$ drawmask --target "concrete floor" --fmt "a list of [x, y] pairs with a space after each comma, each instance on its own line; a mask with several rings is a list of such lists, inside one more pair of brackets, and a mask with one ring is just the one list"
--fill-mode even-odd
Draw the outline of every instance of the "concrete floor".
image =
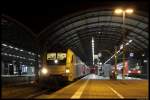
[[[59, 90], [54, 93], [50, 94], [44, 94], [37, 97], [35, 98], [38, 99], [47, 99], [64, 98], [91, 98], [89, 99], [98, 98], [109, 98], [107, 99], [114, 98], [123, 98], [127, 99], [128, 98], [132, 99], [133, 98], [144, 99], [148, 99], [148, 80], [130, 80], [108, 80], [108, 78], [105, 78], [101, 76], [98, 76], [94, 74], [89, 74], [91, 75], [86, 76], [80, 80], [77, 81]], [[101, 79], [103, 80], [98, 80]]]

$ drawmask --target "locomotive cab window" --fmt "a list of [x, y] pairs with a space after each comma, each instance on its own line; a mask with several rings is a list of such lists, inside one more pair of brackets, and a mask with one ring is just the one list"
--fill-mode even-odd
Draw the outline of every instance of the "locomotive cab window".
[[66, 53], [62, 53], [60, 52], [58, 53], [48, 53], [47, 56], [47, 61], [48, 65], [62, 65], [66, 64]]

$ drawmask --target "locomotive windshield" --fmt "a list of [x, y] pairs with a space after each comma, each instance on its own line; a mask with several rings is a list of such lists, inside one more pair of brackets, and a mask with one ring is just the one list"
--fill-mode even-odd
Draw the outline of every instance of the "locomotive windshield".
[[48, 53], [47, 56], [47, 61], [48, 65], [62, 65], [66, 64], [66, 53], [63, 53], [59, 52], [57, 53]]
[[137, 63], [137, 65], [133, 65], [129, 66], [129, 70], [141, 70], [141, 67], [143, 66], [139, 66]]
[[129, 68], [127, 69], [132, 70], [141, 70], [141, 66], [142, 68], [141, 64], [137, 63], [137, 60], [130, 60], [129, 63]]

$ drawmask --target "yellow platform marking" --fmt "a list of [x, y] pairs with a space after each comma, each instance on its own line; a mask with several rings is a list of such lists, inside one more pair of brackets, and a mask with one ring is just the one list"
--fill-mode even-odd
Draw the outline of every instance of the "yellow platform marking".
[[124, 99], [124, 97], [114, 89], [111, 87], [107, 85], [107, 87], [111, 89], [115, 94], [118, 94], [116, 95], [122, 99]]
[[86, 81], [75, 93], [71, 98], [72, 99], [76, 99], [80, 98], [81, 94], [82, 96], [83, 91], [87, 85], [87, 84], [89, 80], [86, 80]]

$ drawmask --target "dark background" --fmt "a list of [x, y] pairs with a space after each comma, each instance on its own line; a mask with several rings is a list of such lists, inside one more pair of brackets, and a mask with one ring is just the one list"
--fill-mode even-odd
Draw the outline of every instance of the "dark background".
[[149, 11], [148, 5], [149, 5], [148, 1], [144, 1], [142, 0], [138, 1], [132, 0], [113, 0], [115, 1], [107, 0], [3, 0], [2, 4], [1, 2], [2, 10], [2, 14], [8, 15], [24, 24], [26, 26], [30, 28], [33, 32], [37, 34], [39, 33], [45, 28], [52, 23], [61, 18], [67, 15], [69, 15], [76, 12], [90, 8], [96, 8], [96, 7], [100, 8], [109, 7], [107, 8], [117, 7], [118, 5], [123, 6], [130, 6], [136, 9], [145, 10]]

